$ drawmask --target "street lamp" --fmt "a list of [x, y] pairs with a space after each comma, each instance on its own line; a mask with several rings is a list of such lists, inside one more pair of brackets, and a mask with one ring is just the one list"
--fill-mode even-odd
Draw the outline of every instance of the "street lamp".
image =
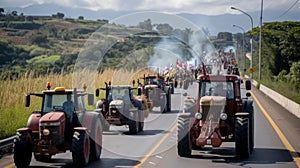
[[245, 51], [244, 48], [244, 40], [245, 42], [244, 38], [245, 30], [241, 27], [237, 25], [234, 25], [232, 26], [240, 29], [243, 31], [242, 38], [243, 38], [242, 43], [242, 54], [244, 57], [244, 72], [246, 69], [246, 54], [243, 52]]
[[262, 21], [263, 7], [263, 0], [261, 0], [261, 6], [260, 21], [260, 26], [259, 41], [259, 80], [261, 80], [261, 61], [262, 47]]
[[[253, 30], [253, 18], [251, 17], [252, 16], [242, 10], [234, 7], [231, 7], [231, 9], [239, 11], [244, 14], [248, 16], [250, 18], [251, 24], [251, 30]], [[251, 55], [250, 68], [253, 68], [253, 36], [251, 35], [250, 43], [251, 47]], [[252, 73], [250, 74], [250, 78], [253, 78]]]

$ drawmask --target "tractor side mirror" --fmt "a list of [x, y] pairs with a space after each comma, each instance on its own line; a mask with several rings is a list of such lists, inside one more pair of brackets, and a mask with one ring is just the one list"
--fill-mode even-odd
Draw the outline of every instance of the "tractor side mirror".
[[251, 97], [251, 93], [249, 92], [247, 92], [246, 95], [247, 98]]
[[100, 93], [100, 90], [98, 89], [97, 88], [95, 93], [96, 97], [99, 97]]
[[30, 105], [30, 95], [26, 95], [25, 98], [25, 107], [29, 107]]
[[88, 94], [88, 105], [93, 105], [94, 103], [94, 95], [92, 94]]
[[251, 81], [250, 80], [246, 80], [245, 84], [246, 90], [251, 90]]

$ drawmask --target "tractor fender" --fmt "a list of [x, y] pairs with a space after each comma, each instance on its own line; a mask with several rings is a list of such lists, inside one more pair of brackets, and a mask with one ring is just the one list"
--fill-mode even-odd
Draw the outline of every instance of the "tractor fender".
[[21, 128], [17, 129], [17, 132], [21, 133], [28, 132], [31, 134], [32, 132], [30, 128]]
[[28, 119], [27, 125], [27, 129], [28, 128], [34, 133], [38, 133], [39, 131], [39, 121], [41, 117], [41, 114], [39, 113], [32, 113]]
[[[93, 124], [94, 118], [99, 118], [100, 121], [99, 114], [100, 113], [94, 112], [85, 112], [82, 117], [81, 124], [82, 127], [87, 129], [88, 133], [90, 134], [93, 127]], [[79, 128], [81, 127], [76, 127]]]

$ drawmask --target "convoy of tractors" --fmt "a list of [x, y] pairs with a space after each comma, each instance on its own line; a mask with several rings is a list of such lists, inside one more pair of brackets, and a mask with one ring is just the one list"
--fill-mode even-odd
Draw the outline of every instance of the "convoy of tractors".
[[28, 119], [27, 127], [18, 129], [14, 144], [14, 162], [17, 167], [25, 167], [29, 166], [33, 155], [37, 161], [49, 161], [53, 155], [71, 150], [74, 166], [78, 167], [82, 167], [91, 162], [99, 159], [102, 151], [102, 131], [109, 131], [111, 125], [120, 126], [128, 126], [130, 134], [136, 134], [143, 131], [144, 127], [145, 119], [154, 108], [158, 107], [162, 113], [171, 112], [171, 94], [174, 94], [174, 89], [178, 87], [187, 90], [193, 81], [197, 81], [198, 85], [195, 91], [197, 96], [193, 98], [188, 96], [185, 97], [183, 111], [178, 115], [177, 142], [177, 146], [178, 156], [187, 157], [191, 156], [192, 150], [197, 150], [206, 145], [217, 147], [221, 146], [223, 142], [235, 142], [236, 156], [245, 158], [248, 157], [253, 150], [254, 146], [254, 120], [253, 101], [247, 98], [251, 96], [249, 92], [242, 96], [241, 88], [241, 84], [245, 84], [246, 90], [250, 90], [251, 86], [250, 81], [243, 81], [239, 76], [238, 69], [226, 62], [226, 66], [223, 67], [228, 71], [224, 74], [212, 74], [212, 66], [202, 64], [202, 68], [191, 71], [184, 71], [170, 75], [170, 73], [160, 74], [145, 75], [137, 80], [137, 84], [133, 79], [132, 85], [112, 85], [111, 82], [105, 82], [105, 87], [97, 88], [95, 92], [96, 97], [100, 97], [96, 103], [96, 108], [92, 111], [87, 111], [85, 105], [86, 98], [89, 105], [94, 105], [94, 94], [89, 94], [86, 90], [87, 86], [85, 83], [82, 90], [72, 89], [67, 89], [63, 87], [56, 87], [52, 90], [50, 82], [47, 83], [47, 89], [39, 93], [30, 93], [25, 96], [25, 106], [29, 108], [32, 95], [42, 99], [42, 104], [39, 111], [34, 111]]

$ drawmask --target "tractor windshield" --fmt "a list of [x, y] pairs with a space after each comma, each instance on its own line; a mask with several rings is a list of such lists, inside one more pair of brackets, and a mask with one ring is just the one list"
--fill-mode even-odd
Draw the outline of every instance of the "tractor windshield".
[[130, 100], [131, 96], [131, 95], [128, 88], [116, 88], [118, 87], [114, 88], [114, 87], [110, 90], [110, 94], [108, 95], [110, 95], [112, 100]]
[[159, 85], [157, 86], [161, 87], [163, 82], [162, 79], [158, 78], [146, 78], [145, 81], [145, 85]]
[[74, 108], [74, 99], [73, 95], [69, 94], [68, 95], [64, 94], [46, 94], [45, 97], [43, 104], [43, 114], [54, 111], [63, 111], [67, 112], [67, 109], [71, 109], [71, 110], [68, 111], [74, 111], [70, 108]]
[[206, 96], [222, 96], [227, 98], [225, 99], [233, 99], [234, 97], [234, 91], [233, 82], [214, 81], [213, 81], [205, 81], [201, 82], [201, 91], [200, 95], [201, 97]]

